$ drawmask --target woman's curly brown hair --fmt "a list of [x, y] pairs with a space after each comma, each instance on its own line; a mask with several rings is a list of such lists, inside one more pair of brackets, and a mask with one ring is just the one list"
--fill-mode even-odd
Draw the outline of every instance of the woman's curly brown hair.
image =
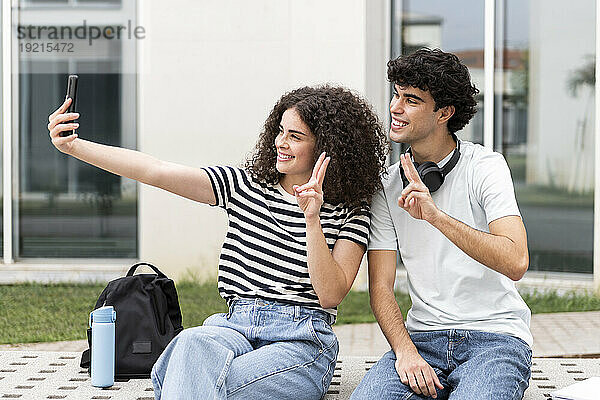
[[368, 103], [347, 89], [325, 85], [314, 87], [303, 87], [284, 94], [277, 103], [269, 115], [253, 152], [246, 162], [245, 167], [255, 179], [275, 185], [283, 175], [276, 170], [277, 151], [275, 145], [275, 139], [278, 134], [282, 116], [285, 111], [292, 108], [296, 110], [302, 120], [309, 128], [315, 137], [314, 160], [324, 151], [331, 157], [323, 185], [324, 201], [330, 204], [343, 204], [353, 205], [363, 201], [369, 201], [376, 191], [382, 189], [381, 178], [384, 169], [387, 153], [387, 142], [386, 135], [376, 115]]

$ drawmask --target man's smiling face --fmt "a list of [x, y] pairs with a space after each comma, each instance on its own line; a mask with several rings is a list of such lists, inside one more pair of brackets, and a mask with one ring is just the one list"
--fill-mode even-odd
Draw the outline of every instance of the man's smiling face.
[[429, 92], [410, 86], [401, 86], [394, 84], [394, 94], [390, 103], [391, 124], [390, 133], [390, 138], [392, 141], [410, 144], [426, 138], [433, 133], [438, 126], [437, 122], [440, 114], [440, 110], [434, 111], [435, 107], [435, 101]]

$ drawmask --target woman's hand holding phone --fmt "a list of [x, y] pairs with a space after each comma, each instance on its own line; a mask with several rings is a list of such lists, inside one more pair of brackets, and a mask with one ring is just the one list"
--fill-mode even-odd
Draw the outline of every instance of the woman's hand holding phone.
[[75, 133], [70, 134], [67, 136], [62, 136], [60, 132], [66, 132], [70, 131], [72, 132], [79, 127], [79, 123], [63, 123], [65, 122], [72, 121], [80, 117], [78, 113], [65, 113], [72, 101], [72, 98], [67, 98], [61, 106], [49, 116], [49, 122], [48, 126], [49, 134], [53, 145], [60, 151], [67, 154], [71, 152], [73, 146], [73, 142], [77, 139], [78, 135]]

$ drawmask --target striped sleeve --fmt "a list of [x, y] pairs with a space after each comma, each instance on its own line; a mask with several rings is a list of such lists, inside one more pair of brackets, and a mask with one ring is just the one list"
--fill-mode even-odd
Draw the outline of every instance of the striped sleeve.
[[350, 211], [345, 221], [340, 230], [338, 237], [338, 239], [344, 239], [352, 241], [366, 248], [368, 243], [370, 220], [370, 208], [367, 203], [363, 203]]
[[228, 208], [229, 202], [232, 197], [239, 189], [239, 185], [242, 180], [239, 175], [243, 173], [240, 169], [227, 166], [216, 166], [214, 167], [207, 167], [201, 168], [207, 173], [210, 180], [216, 201], [215, 207], [216, 206], [223, 208]]

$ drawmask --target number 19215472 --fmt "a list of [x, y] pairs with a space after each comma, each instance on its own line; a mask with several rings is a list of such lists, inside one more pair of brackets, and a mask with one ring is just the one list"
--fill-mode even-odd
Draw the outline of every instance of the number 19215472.
[[60, 43], [52, 42], [42, 42], [40, 43], [19, 43], [19, 48], [20, 52], [25, 53], [74, 53], [74, 44], [65, 42]]

